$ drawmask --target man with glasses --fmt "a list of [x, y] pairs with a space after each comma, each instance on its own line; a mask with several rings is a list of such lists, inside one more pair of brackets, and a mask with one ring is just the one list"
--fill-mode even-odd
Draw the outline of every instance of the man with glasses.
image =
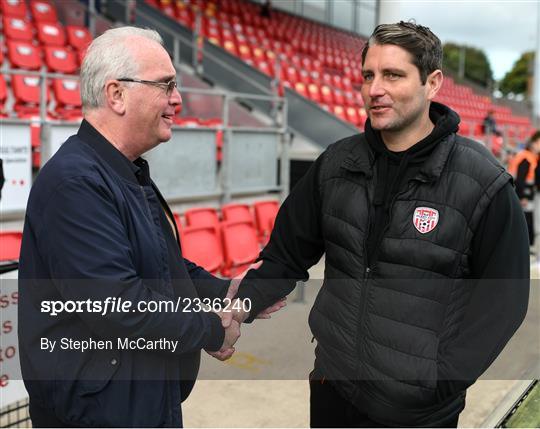
[[[222, 323], [223, 312], [185, 311], [186, 299], [225, 298], [230, 281], [218, 279], [182, 257], [178, 234], [171, 210], [150, 177], [148, 163], [140, 156], [170, 138], [173, 118], [182, 101], [176, 86], [176, 71], [156, 31], [125, 27], [110, 30], [94, 40], [88, 50], [81, 69], [81, 91], [84, 119], [77, 134], [69, 138], [43, 168], [32, 189], [27, 208], [20, 264], [19, 336], [22, 373], [30, 398], [30, 414], [35, 427], [87, 426], [108, 427], [132, 427], [182, 426], [180, 403], [189, 394], [197, 374], [201, 349], [206, 349], [219, 359], [229, 358], [240, 334], [238, 322]], [[150, 303], [177, 303], [180, 297], [182, 306], [155, 312], [149, 311]]]

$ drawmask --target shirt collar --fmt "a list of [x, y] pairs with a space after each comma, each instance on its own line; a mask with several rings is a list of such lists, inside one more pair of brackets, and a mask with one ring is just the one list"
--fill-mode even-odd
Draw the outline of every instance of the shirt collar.
[[101, 158], [109, 164], [117, 174], [129, 181], [141, 185], [150, 185], [150, 179], [148, 163], [143, 159], [139, 157], [133, 163], [124, 155], [98, 131], [87, 121], [84, 118], [77, 134], [79, 138], [95, 150]]

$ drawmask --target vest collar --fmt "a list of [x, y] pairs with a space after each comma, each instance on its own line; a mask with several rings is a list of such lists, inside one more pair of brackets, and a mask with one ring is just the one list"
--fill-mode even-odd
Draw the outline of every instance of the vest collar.
[[[440, 176], [455, 144], [455, 134], [450, 134], [437, 143], [437, 145], [429, 157], [422, 166], [418, 174], [414, 179], [424, 182], [429, 182], [436, 181]], [[362, 173], [368, 178], [371, 178], [373, 174], [373, 165], [375, 156], [366, 139], [364, 133], [355, 136], [355, 144], [347, 157], [344, 161], [342, 167], [348, 171]]]

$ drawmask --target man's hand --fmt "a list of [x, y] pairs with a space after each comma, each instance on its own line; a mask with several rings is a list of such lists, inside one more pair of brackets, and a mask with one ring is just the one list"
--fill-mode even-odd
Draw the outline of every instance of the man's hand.
[[[219, 360], [224, 361], [228, 359], [232, 356], [235, 351], [234, 345], [238, 339], [241, 335], [240, 329], [240, 325], [236, 320], [232, 320], [229, 325], [225, 330], [225, 336], [224, 341], [219, 351], [213, 352], [207, 351], [209, 355], [214, 357]], [[221, 317], [223, 313], [217, 313]]]
[[[231, 308], [235, 309], [227, 313], [222, 319], [222, 325], [226, 328], [230, 322], [233, 319], [240, 323], [242, 323], [248, 318], [250, 313], [239, 309], [244, 308], [239, 299], [231, 303]], [[269, 307], [261, 311], [256, 317], [258, 319], [270, 319], [272, 313], [279, 311], [282, 308], [286, 306], [286, 296]], [[233, 279], [231, 279], [230, 285], [227, 293], [226, 298], [233, 300], [237, 293], [241, 281], [246, 272], [244, 272], [241, 276]], [[261, 263], [258, 263], [251, 266], [255, 268], [258, 267]]]

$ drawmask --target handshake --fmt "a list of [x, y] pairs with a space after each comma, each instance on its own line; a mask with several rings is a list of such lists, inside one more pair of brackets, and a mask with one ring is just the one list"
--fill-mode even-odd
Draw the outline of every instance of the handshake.
[[[233, 310], [225, 312], [223, 311], [215, 312], [220, 316], [225, 333], [224, 341], [219, 351], [212, 352], [208, 351], [206, 352], [218, 360], [224, 361], [228, 359], [234, 354], [235, 350], [234, 345], [241, 335], [240, 326], [249, 316], [249, 312], [244, 311], [244, 306], [240, 305], [232, 305]], [[271, 313], [278, 311], [286, 305], [286, 299], [284, 298], [259, 313], [255, 318], [262, 319], [267, 319], [271, 318]], [[226, 297], [232, 299], [236, 296], [241, 278], [232, 279]]]

